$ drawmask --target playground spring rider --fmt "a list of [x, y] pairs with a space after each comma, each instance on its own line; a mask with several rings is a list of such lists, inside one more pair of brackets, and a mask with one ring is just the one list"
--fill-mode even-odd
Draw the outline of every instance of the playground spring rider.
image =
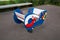
[[47, 10], [44, 10], [35, 8], [31, 7], [33, 8], [29, 8], [27, 14], [25, 15], [23, 15], [23, 13], [18, 7], [15, 11], [14, 9], [14, 21], [19, 24], [22, 23], [23, 23], [27, 31], [30, 32], [36, 27], [38, 26], [36, 25], [40, 25], [44, 22], [44, 18], [45, 19], [47, 14]]

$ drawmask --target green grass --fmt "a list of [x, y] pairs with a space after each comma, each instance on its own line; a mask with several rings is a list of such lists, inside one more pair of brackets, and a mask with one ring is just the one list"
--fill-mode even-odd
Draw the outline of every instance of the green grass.
[[2, 1], [4, 2], [0, 1], [0, 5], [3, 5], [14, 4], [14, 2], [6, 1]]
[[41, 5], [45, 4], [49, 4], [56, 5], [60, 6], [60, 0], [17, 0], [11, 1], [12, 0], [8, 1], [0, 1], [0, 5], [14, 4], [21, 3], [32, 2], [33, 4], [33, 6]]

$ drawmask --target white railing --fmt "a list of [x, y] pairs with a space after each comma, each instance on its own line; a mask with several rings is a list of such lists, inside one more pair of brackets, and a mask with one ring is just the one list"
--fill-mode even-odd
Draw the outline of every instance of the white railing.
[[32, 5], [32, 3], [19, 3], [21, 4], [16, 4], [4, 5], [0, 6], [0, 9], [8, 8], [13, 7], [23, 6], [28, 5]]

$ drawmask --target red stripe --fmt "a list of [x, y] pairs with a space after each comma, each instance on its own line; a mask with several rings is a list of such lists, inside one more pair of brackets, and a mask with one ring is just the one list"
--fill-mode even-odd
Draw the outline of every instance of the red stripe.
[[22, 17], [18, 15], [16, 16], [22, 19], [25, 19], [23, 18]]

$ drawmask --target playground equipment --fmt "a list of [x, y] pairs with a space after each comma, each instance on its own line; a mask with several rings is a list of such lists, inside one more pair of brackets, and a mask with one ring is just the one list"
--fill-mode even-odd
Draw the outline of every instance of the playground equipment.
[[39, 8], [35, 8], [31, 7], [33, 8], [29, 8], [27, 14], [25, 15], [23, 15], [23, 13], [18, 7], [15, 11], [14, 9], [14, 21], [19, 24], [22, 23], [23, 23], [25, 27], [28, 32], [32, 32], [32, 30], [36, 27], [38, 26], [36, 25], [41, 25], [44, 21], [46, 17], [47, 13], [47, 10], [37, 9]]

